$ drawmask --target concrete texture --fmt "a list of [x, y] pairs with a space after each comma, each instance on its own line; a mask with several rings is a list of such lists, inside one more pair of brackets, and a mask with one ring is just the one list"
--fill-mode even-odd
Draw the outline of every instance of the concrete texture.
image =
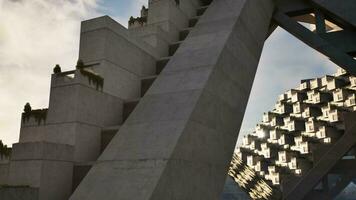
[[39, 194], [39, 200], [45, 200], [49, 199], [54, 200], [62, 200], [68, 198], [71, 193], [72, 186], [71, 184], [73, 169], [73, 154], [74, 150], [72, 146], [66, 145], [42, 142], [34, 142], [30, 143], [22, 143], [14, 144], [12, 156], [9, 168], [8, 179], [7, 184], [11, 186], [26, 186], [38, 188]]
[[224, 186], [227, 170], [234, 148], [264, 42], [269, 28], [271, 16], [274, 8], [272, 1], [244, 0], [221, 0], [214, 1], [196, 26], [175, 54], [149, 90], [93, 167], [71, 197], [70, 200], [89, 199], [113, 199], [130, 200], [134, 198], [138, 200], [159, 199], [219, 199]]
[[356, 6], [355, 1], [351, 0], [343, 0], [341, 4], [340, 1], [336, 0], [312, 0], [315, 4], [319, 6], [323, 9], [325, 9], [329, 11], [329, 15], [330, 13], [334, 19], [340, 18], [337, 20], [341, 20], [347, 22], [351, 26], [356, 27], [356, 14], [354, 11], [356, 10]]
[[[348, 12], [354, 5], [352, 0], [347, 0], [341, 5], [335, 0], [313, 0], [308, 2], [300, 0], [215, 0], [204, 14], [207, 6], [199, 0], [149, 0], [149, 8], [144, 10], [144, 19], [135, 23], [127, 29], [107, 16], [82, 22], [79, 58], [84, 61], [85, 69], [104, 78], [103, 88], [96, 88], [92, 80], [77, 70], [52, 75], [50, 100], [46, 118], [39, 123], [33, 115], [28, 121], [21, 121], [20, 144], [15, 144], [11, 163], [0, 163], [0, 184], [25, 185], [38, 189], [19, 191], [16, 187], [0, 188], [0, 199], [20, 198], [14, 192], [23, 193], [25, 199], [61, 200], [68, 199], [72, 191], [79, 185], [71, 199], [90, 199], [150, 200], [233, 199], [237, 198], [234, 184], [230, 180], [224, 181], [236, 141], [265, 39], [275, 28], [270, 28], [271, 16], [276, 3], [275, 21], [319, 51], [354, 69], [355, 61], [346, 53], [354, 53], [356, 49], [354, 34], [354, 13]], [[317, 6], [317, 31], [318, 35], [298, 24], [291, 15], [310, 9]], [[323, 12], [346, 30], [326, 34], [323, 20]], [[336, 83], [327, 84], [327, 89], [336, 88]], [[284, 113], [288, 110], [286, 105], [280, 105]]]
[[323, 154], [318, 162], [314, 164], [313, 168], [299, 181], [292, 186], [290, 184], [289, 187], [293, 187], [289, 190], [284, 195], [286, 199], [295, 200], [304, 199], [308, 192], [312, 190], [321, 180], [338, 162], [356, 143], [356, 137], [355, 133], [356, 129], [355, 124], [356, 117], [356, 113], [353, 112], [349, 113], [344, 114], [345, 119], [344, 124], [345, 122], [345, 132], [339, 140]]
[[7, 200], [38, 200], [39, 198], [39, 190], [38, 188], [22, 187], [6, 187], [4, 188], [0, 187], [0, 199]]
[[[102, 127], [117, 125], [122, 123], [122, 113], [124, 100], [119, 97], [111, 95], [108, 93], [97, 89], [94, 85], [89, 83], [88, 78], [80, 74], [80, 72], [76, 71], [73, 78], [69, 80], [60, 75], [53, 75], [50, 97], [49, 108], [47, 115], [46, 120], [39, 124], [32, 118], [27, 123], [22, 123], [22, 127], [20, 133], [20, 142], [49, 142], [70, 145], [74, 145], [74, 161], [93, 161], [97, 159], [100, 153], [101, 148], [100, 137]], [[121, 87], [128, 87], [126, 84]], [[116, 75], [114, 70], [112, 75]]]
[[0, 162], [0, 184], [3, 183], [7, 183], [8, 178], [8, 174], [9, 164], [8, 162], [4, 163], [6, 162]]

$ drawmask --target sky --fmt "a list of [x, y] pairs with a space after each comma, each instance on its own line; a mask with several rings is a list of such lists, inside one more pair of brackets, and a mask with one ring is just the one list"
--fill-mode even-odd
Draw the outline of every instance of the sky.
[[[21, 113], [26, 102], [30, 102], [34, 109], [48, 108], [50, 78], [54, 64], [60, 64], [63, 70], [73, 70], [78, 57], [80, 22], [84, 20], [104, 15], [108, 15], [126, 26], [129, 16], [138, 16], [142, 5], [147, 5], [147, 0], [20, 0], [0, 0], [0, 138], [8, 145], [18, 142], [19, 134]], [[272, 109], [278, 95], [293, 87], [297, 86], [302, 79], [317, 77], [332, 73], [337, 69], [328, 59], [308, 47], [283, 30], [278, 28], [266, 42], [250, 97], [241, 131], [240, 136], [250, 132], [261, 119], [263, 113]]]

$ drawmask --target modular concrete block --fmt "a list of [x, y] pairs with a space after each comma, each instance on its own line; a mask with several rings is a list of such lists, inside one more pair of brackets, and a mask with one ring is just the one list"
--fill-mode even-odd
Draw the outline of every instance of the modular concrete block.
[[[178, 4], [173, 0], [154, 0], [149, 2], [148, 19], [148, 24], [155, 25], [160, 27], [167, 32], [170, 37], [170, 41], [176, 41], [178, 38], [178, 32], [188, 26], [189, 17], [186, 14], [180, 7], [180, 4]], [[185, 8], [185, 12], [189, 12], [187, 8]], [[183, 6], [187, 6], [186, 2]]]
[[13, 148], [12, 156], [9, 168], [8, 180], [7, 184], [14, 187], [24, 186], [36, 188], [39, 188], [39, 200], [45, 200], [49, 199], [58, 200], [63, 200], [68, 198], [71, 193], [72, 186], [73, 160], [74, 151], [73, 147], [74, 146], [43, 142], [34, 142], [30, 143], [19, 143], [14, 145]]
[[124, 27], [107, 16], [102, 17], [82, 22], [82, 25], [79, 58], [86, 62], [100, 62], [104, 60], [108, 61], [122, 68], [139, 76], [152, 74], [150, 73], [154, 71], [155, 61], [157, 54], [156, 49], [138, 38], [132, 37], [129, 35], [129, 31]]
[[[264, 1], [254, 0], [220, 0], [213, 2], [191, 33], [168, 63], [156, 80], [100, 157], [71, 197], [70, 200], [89, 199], [112, 199], [131, 200], [134, 196], [136, 200], [162, 199], [219, 199], [226, 179], [226, 175], [246, 106], [262, 48], [269, 29], [269, 25], [273, 10], [273, 0]], [[250, 23], [249, 18], [253, 18], [259, 26], [253, 27]]]

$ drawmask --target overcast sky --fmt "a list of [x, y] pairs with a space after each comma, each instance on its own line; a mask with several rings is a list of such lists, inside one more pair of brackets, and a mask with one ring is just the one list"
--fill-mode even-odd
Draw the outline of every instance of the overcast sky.
[[[17, 142], [19, 137], [20, 119], [22, 110], [26, 102], [30, 102], [34, 109], [46, 108], [48, 104], [50, 81], [50, 75], [55, 64], [59, 63], [64, 71], [73, 69], [78, 56], [80, 21], [103, 15], [109, 15], [126, 26], [128, 18], [132, 15], [137, 16], [143, 4], [147, 5], [147, 0], [8, 0], [0, 0], [0, 137], [5, 143], [10, 144]], [[321, 55], [303, 44], [281, 29], [277, 30], [267, 41], [255, 81], [240, 136], [252, 129], [257, 122], [261, 120], [262, 113], [271, 109], [277, 99], [277, 95], [297, 85], [301, 79], [314, 77], [332, 73], [336, 70], [334, 65]]]

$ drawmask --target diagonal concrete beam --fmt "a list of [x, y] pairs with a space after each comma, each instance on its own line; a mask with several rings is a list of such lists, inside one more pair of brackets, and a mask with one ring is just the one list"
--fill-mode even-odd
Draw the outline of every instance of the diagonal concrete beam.
[[329, 197], [327, 193], [320, 191], [312, 191], [303, 199], [308, 200], [332, 200], [334, 199], [330, 197], [330, 195]]
[[323, 10], [324, 11], [326, 11], [328, 15], [341, 24], [345, 25], [351, 28], [356, 28], [356, 11], [355, 13], [356, 8], [356, 4], [354, 0], [343, 0], [341, 4], [339, 0], [311, 0], [312, 3]]
[[356, 113], [349, 113], [345, 115], [345, 127], [346, 127], [344, 135], [324, 154], [318, 162], [314, 164], [313, 168], [298, 182], [294, 186], [288, 194], [285, 194], [285, 199], [292, 200], [301, 200], [306, 196], [308, 192], [312, 190], [319, 182], [337, 163], [356, 143], [356, 124], [354, 123], [356, 119]]
[[342, 176], [349, 177], [356, 177], [356, 171], [353, 169], [356, 169], [356, 160], [352, 159], [349, 160], [347, 159], [343, 160], [340, 160], [333, 168], [330, 173], [344, 175]]
[[285, 14], [277, 10], [273, 17], [277, 24], [300, 40], [321, 53], [329, 57], [329, 59], [342, 68], [346, 70], [352, 74], [356, 74], [356, 61], [352, 57], [341, 51], [336, 47], [330, 43], [326, 40], [315, 34]]
[[211, 5], [199, 22], [186, 39], [133, 112], [72, 196], [71, 200], [95, 200], [99, 199], [112, 200], [168, 200], [190, 200], [195, 199], [214, 200], [218, 199], [223, 189], [228, 167], [231, 159], [261, 53], [269, 28], [274, 6], [272, 0], [215, 0]]
[[343, 175], [341, 176], [341, 180], [337, 182], [335, 186], [328, 192], [329, 196], [333, 199], [337, 197], [352, 181], [352, 177], [345, 175], [347, 176]]

